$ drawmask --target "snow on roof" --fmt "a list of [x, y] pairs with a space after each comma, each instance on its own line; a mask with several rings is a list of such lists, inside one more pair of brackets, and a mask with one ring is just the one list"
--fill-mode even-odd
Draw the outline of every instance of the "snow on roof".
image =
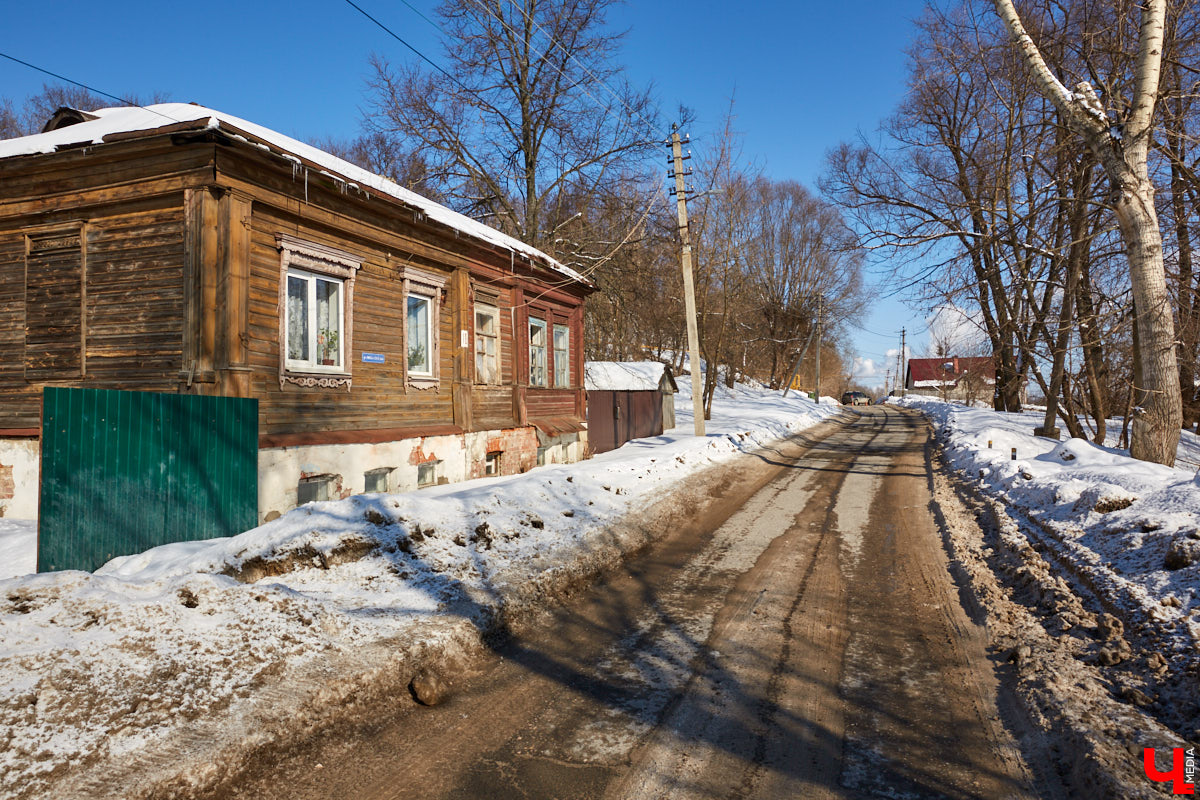
[[585, 363], [585, 389], [596, 391], [625, 391], [658, 390], [666, 368], [664, 364], [657, 362], [616, 362], [590, 361]]
[[148, 136], [164, 128], [178, 129], [181, 123], [192, 123], [187, 129], [221, 130], [287, 156], [297, 157], [363, 188], [367, 188], [389, 196], [417, 209], [428, 218], [494, 246], [524, 255], [574, 280], [588, 283], [582, 275], [535, 248], [495, 229], [425, 198], [389, 180], [314, 147], [272, 130], [228, 114], [194, 104], [165, 103], [140, 107], [119, 107], [98, 109], [87, 113], [92, 119], [47, 132], [0, 141], [0, 158], [55, 152], [58, 148], [88, 144], [103, 144], [115, 135], [144, 132]]

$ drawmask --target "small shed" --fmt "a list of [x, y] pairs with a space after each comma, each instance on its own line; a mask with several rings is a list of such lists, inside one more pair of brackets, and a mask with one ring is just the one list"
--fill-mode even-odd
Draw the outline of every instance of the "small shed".
[[595, 454], [615, 449], [631, 439], [659, 435], [675, 426], [674, 394], [678, 389], [669, 366], [656, 362], [608, 362], [594, 361], [585, 363], [585, 381], [590, 445]]

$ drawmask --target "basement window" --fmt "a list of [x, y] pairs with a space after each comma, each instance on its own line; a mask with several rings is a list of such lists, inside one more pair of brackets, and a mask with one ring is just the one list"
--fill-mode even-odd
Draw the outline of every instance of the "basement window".
[[300, 478], [297, 489], [297, 505], [301, 506], [310, 502], [325, 501], [331, 499], [334, 486], [337, 476], [328, 474]]
[[382, 467], [370, 470], [364, 473], [364, 477], [365, 493], [386, 493], [390, 491], [390, 478], [393, 468], [387, 467]]
[[501, 474], [501, 451], [495, 451], [486, 453], [485, 460], [485, 465], [484, 474], [487, 476], [495, 476]]
[[426, 462], [418, 466], [418, 478], [417, 482], [418, 488], [422, 488], [430, 486], [436, 485], [438, 481], [438, 467], [441, 463], [440, 460]]

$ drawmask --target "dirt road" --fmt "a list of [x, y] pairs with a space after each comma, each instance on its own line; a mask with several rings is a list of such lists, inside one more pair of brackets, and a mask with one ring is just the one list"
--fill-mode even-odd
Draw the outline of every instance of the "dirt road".
[[388, 708], [353, 730], [336, 731], [278, 764], [263, 765], [223, 797], [375, 798], [1021, 798], [1038, 796], [1018, 750], [1002, 725], [995, 698], [997, 686], [982, 630], [963, 612], [931, 508], [927, 429], [918, 414], [886, 406], [853, 411], [851, 423], [823, 428], [823, 439], [787, 442], [728, 485], [725, 524], [684, 529], [626, 565], [625, 571], [550, 613], [504, 644], [474, 675], [457, 680], [456, 693], [445, 706]]

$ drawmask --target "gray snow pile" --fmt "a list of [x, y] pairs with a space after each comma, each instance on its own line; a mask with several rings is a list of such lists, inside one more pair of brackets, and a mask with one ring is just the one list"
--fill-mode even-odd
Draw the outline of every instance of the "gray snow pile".
[[[1200, 474], [1200, 440], [1184, 431], [1175, 468], [1134, 460], [1123, 450], [1078, 439], [1057, 441], [1032, 435], [1044, 420], [1041, 413], [1006, 414], [911, 396], [900, 403], [920, 409], [932, 422], [949, 464], [988, 501], [998, 531], [980, 553], [1015, 598], [1031, 610], [1048, 636], [1003, 619], [988, 620], [993, 637], [1013, 648], [1009, 659], [1018, 665], [1026, 701], [1057, 735], [1069, 738], [1076, 769], [1112, 783], [1095, 796], [1129, 797], [1169, 792], [1169, 786], [1151, 783], [1142, 772], [1143, 748], [1155, 747], [1160, 769], [1169, 769], [1171, 749], [1200, 741]], [[1032, 665], [1041, 657], [1045, 669], [1037, 676]]]
[[[720, 388], [708, 437], [693, 438], [686, 377], [682, 379], [678, 428], [661, 437], [633, 442], [583, 463], [544, 467], [519, 476], [484, 479], [395, 495], [362, 495], [339, 501], [312, 503], [236, 537], [168, 545], [112, 561], [94, 573], [70, 571], [0, 579], [0, 795], [10, 797], [105, 795], [87, 776], [122, 764], [180, 772], [188, 765], [173, 762], [193, 749], [209, 761], [220, 742], [194, 740], [209, 736], [254, 737], [262, 719], [235, 711], [258, 702], [285, 716], [296, 692], [259, 697], [293, 676], [304, 675], [314, 697], [332, 703], [354, 683], [353, 676], [321, 665], [361, 663], [366, 654], [424, 653], [485, 632], [513, 607], [536, 605], [577, 578], [592, 575], [644, 541], [623, 521], [673, 496], [703, 469], [812, 425], [837, 410], [755, 387]], [[200, 764], [185, 781], [202, 784], [220, 764]], [[206, 717], [227, 715], [218, 732], [203, 729]]]

